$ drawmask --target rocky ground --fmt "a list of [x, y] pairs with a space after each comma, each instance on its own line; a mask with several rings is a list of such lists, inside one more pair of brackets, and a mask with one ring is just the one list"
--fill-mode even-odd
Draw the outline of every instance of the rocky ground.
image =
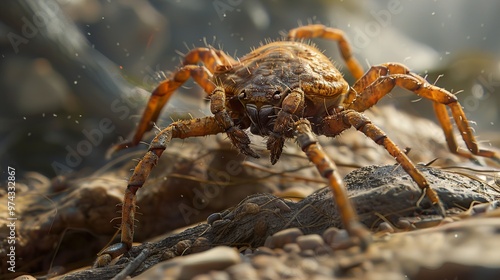
[[[18, 184], [19, 226], [16, 230], [19, 275], [34, 275], [39, 278], [62, 276], [69, 279], [103, 279], [130, 275], [147, 279], [156, 277], [189, 279], [196, 276], [200, 279], [322, 279], [326, 278], [417, 279], [452, 279], [458, 274], [460, 279], [473, 279], [480, 274], [485, 279], [499, 272], [500, 262], [493, 256], [500, 248], [499, 213], [496, 209], [500, 195], [494, 163], [480, 159], [477, 163], [464, 161], [449, 153], [443, 143], [440, 130], [432, 122], [414, 118], [387, 106], [368, 114], [395, 138], [398, 143], [412, 143], [410, 155], [416, 163], [439, 157], [430, 167], [420, 167], [445, 204], [449, 217], [443, 219], [436, 215], [425, 199], [417, 209], [416, 203], [420, 193], [406, 173], [379, 147], [356, 131], [350, 131], [335, 140], [321, 139], [328, 153], [336, 158], [342, 172], [362, 222], [374, 233], [372, 245], [365, 252], [349, 239], [341, 226], [331, 194], [312, 166], [293, 143], [288, 143], [284, 156], [275, 166], [271, 166], [264, 151], [261, 160], [244, 158], [231, 148], [223, 136], [173, 142], [148, 182], [138, 193], [139, 212], [135, 240], [141, 243], [108, 268], [89, 269], [99, 250], [106, 246], [119, 223], [116, 218], [125, 185], [125, 180], [134, 164], [130, 159], [141, 156], [142, 152], [128, 152], [93, 173], [48, 179], [36, 173], [28, 173]], [[2, 238], [9, 233], [5, 224], [0, 226]], [[419, 131], [419, 141], [415, 143], [413, 131]], [[263, 148], [257, 137], [254, 141], [256, 148]], [[374, 161], [388, 166], [371, 166]], [[401, 124], [411, 122], [413, 130]], [[398, 122], [393, 116], [398, 113]]]
[[[145, 243], [137, 247], [111, 267], [80, 271], [66, 275], [63, 279], [101, 279], [114, 277], [135, 276], [139, 279], [368, 279], [480, 279], [496, 279], [500, 272], [500, 260], [496, 257], [500, 244], [500, 213], [498, 209], [500, 194], [497, 190], [491, 190], [489, 186], [463, 176], [430, 168], [421, 168], [440, 195], [450, 216], [444, 220], [438, 219], [430, 209], [418, 211], [412, 202], [420, 191], [409, 183], [409, 176], [398, 170], [387, 176], [394, 166], [363, 168], [352, 173], [346, 178], [349, 188], [357, 190], [351, 195], [363, 223], [374, 227], [374, 242], [364, 251], [342, 231], [329, 189], [321, 189], [298, 203], [268, 195], [258, 195], [250, 196], [232, 209], [210, 215], [207, 222], [155, 242]], [[481, 204], [464, 211], [474, 201]], [[373, 182], [367, 183], [360, 178], [369, 178]], [[427, 228], [416, 230], [417, 226]]]

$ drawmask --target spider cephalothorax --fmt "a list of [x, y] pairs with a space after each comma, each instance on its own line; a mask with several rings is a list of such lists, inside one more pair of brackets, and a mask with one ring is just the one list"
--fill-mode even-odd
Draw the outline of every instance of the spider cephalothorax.
[[[319, 25], [308, 25], [291, 30], [286, 40], [265, 44], [237, 60], [212, 47], [192, 49], [185, 57], [183, 64], [170, 78], [162, 82], [153, 92], [132, 141], [115, 146], [113, 150], [137, 145], [146, 131], [150, 130], [159, 113], [176, 89], [191, 77], [207, 94], [210, 100], [212, 116], [174, 122], [156, 135], [144, 157], [137, 165], [128, 183], [122, 208], [121, 242], [107, 248], [100, 253], [95, 266], [102, 266], [131, 248], [134, 230], [135, 198], [137, 190], [141, 188], [154, 166], [172, 138], [184, 138], [222, 133], [226, 133], [236, 148], [243, 154], [258, 157], [257, 153], [250, 148], [250, 140], [245, 130], [249, 128], [250, 133], [266, 136], [272, 164], [279, 159], [286, 138], [295, 138], [311, 162], [315, 165], [322, 177], [327, 179], [340, 213], [343, 224], [351, 236], [359, 238], [364, 246], [368, 245], [370, 234], [360, 223], [347, 195], [345, 188], [334, 164], [324, 152], [313, 133], [333, 137], [352, 126], [386, 149], [413, 179], [436, 207], [437, 211], [444, 216], [444, 211], [437, 195], [432, 189], [423, 175], [385, 133], [361, 113], [374, 105], [397, 85], [433, 102], [434, 109], [444, 132], [449, 147], [452, 152], [471, 158], [472, 154], [497, 159], [497, 155], [491, 151], [479, 149], [467, 119], [456, 97], [448, 91], [430, 84], [423, 78], [409, 71], [406, 66], [396, 63], [389, 63], [373, 66], [364, 74], [361, 66], [351, 53], [350, 47], [342, 31]], [[337, 41], [341, 54], [356, 81], [351, 88], [333, 63], [314, 47], [297, 39], [318, 37]], [[451, 114], [470, 153], [458, 149], [447, 108], [451, 109]]]
[[[268, 147], [271, 153], [271, 160], [274, 164], [281, 154], [284, 138], [293, 138], [293, 122], [301, 118], [309, 119], [315, 126], [320, 123], [328, 110], [339, 105], [349, 88], [348, 83], [343, 79], [342, 75], [326, 57], [313, 46], [305, 43], [293, 41], [278, 41], [260, 47], [240, 59], [238, 64], [217, 67], [213, 75], [213, 80], [224, 89], [226, 97], [226, 107], [229, 112], [237, 112], [233, 118], [236, 125], [243, 129], [250, 127], [251, 133], [263, 136], [269, 136]], [[277, 118], [281, 110], [288, 115]]]

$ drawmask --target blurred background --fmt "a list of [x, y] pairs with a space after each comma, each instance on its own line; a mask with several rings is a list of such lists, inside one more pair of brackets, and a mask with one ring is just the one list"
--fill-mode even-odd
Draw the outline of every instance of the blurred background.
[[[455, 0], [429, 1], [394, 0], [388, 1], [298, 1], [220, 0], [201, 1], [147, 0], [49, 0], [43, 1], [10, 0], [2, 2], [0, 13], [0, 162], [4, 173], [7, 165], [16, 167], [18, 171], [36, 171], [50, 177], [94, 170], [105, 164], [104, 153], [109, 147], [132, 133], [151, 91], [161, 80], [178, 66], [183, 53], [197, 46], [213, 45], [236, 57], [242, 56], [266, 40], [279, 38], [289, 29], [310, 23], [320, 23], [344, 30], [349, 37], [357, 58], [365, 67], [384, 62], [402, 62], [437, 85], [458, 94], [459, 99], [484, 145], [499, 146], [500, 114], [500, 39], [498, 35], [500, 2]], [[203, 93], [190, 81], [179, 92], [163, 111], [164, 116], [158, 125], [165, 126], [173, 119], [189, 115], [199, 117], [207, 114]], [[382, 103], [390, 103], [412, 114], [434, 118], [431, 104], [408, 92], [400, 90], [389, 95]], [[313, 40], [325, 53], [343, 67], [335, 42]], [[349, 73], [345, 72], [346, 78], [352, 83]]]

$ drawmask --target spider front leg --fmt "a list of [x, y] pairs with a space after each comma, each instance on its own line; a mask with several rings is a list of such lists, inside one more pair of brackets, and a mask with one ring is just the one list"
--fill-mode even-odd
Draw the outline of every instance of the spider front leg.
[[280, 112], [279, 112], [274, 125], [273, 130], [269, 137], [267, 141], [267, 148], [270, 152], [271, 163], [274, 164], [277, 162], [282, 152], [285, 140], [285, 134], [286, 134], [293, 130], [294, 122], [293, 116], [300, 112], [300, 111], [304, 109], [304, 92], [299, 88], [294, 90], [285, 97], [282, 103]]
[[355, 83], [348, 94], [344, 102], [344, 107], [360, 112], [364, 111], [374, 105], [397, 85], [433, 102], [434, 109], [445, 135], [448, 146], [451, 152], [458, 154], [467, 158], [472, 158], [471, 154], [459, 150], [456, 140], [453, 134], [453, 128], [446, 107], [448, 106], [455, 121], [462, 138], [470, 152], [475, 155], [491, 158], [498, 161], [500, 158], [492, 151], [479, 148], [471, 127], [464, 112], [455, 95], [452, 94], [446, 90], [430, 84], [423, 78], [411, 72], [406, 66], [396, 63], [388, 63], [371, 67], [364, 76]]
[[225, 106], [226, 102], [226, 96], [225, 92], [223, 88], [218, 87], [214, 91], [210, 96], [211, 104], [211, 111], [217, 121], [220, 125], [223, 130], [225, 131], [235, 147], [243, 154], [251, 156], [255, 158], [259, 158], [259, 155], [249, 147], [250, 140], [247, 134], [240, 128], [235, 126], [233, 121], [229, 115], [227, 111]]
[[[219, 65], [229, 65], [238, 63], [221, 51], [215, 50], [211, 48], [196, 48], [187, 53], [181, 68], [174, 73], [171, 78], [160, 83], [154, 91], [152, 92], [132, 140], [127, 142], [121, 143], [114, 146], [108, 151], [108, 155], [125, 148], [136, 146], [142, 138], [145, 132], [151, 130], [153, 124], [157, 119], [162, 109], [171, 97], [175, 90], [185, 83], [191, 76], [197, 84], [201, 86], [208, 95], [215, 89], [215, 85], [211, 82], [212, 74]], [[201, 62], [204, 66], [196, 65]]]
[[351, 237], [359, 238], [360, 245], [364, 250], [371, 241], [371, 235], [364, 225], [360, 223], [355, 210], [348, 196], [345, 186], [341, 177], [337, 170], [336, 166], [332, 160], [328, 157], [313, 134], [311, 128], [311, 123], [303, 118], [295, 123], [295, 135], [301, 148], [306, 154], [310, 161], [315, 165], [321, 176], [327, 179], [335, 201], [340, 214], [343, 225]]
[[136, 206], [136, 192], [142, 187], [149, 175], [152, 169], [157, 163], [164, 150], [173, 137], [182, 139], [190, 137], [203, 136], [217, 134], [225, 131], [215, 117], [205, 117], [203, 118], [178, 121], [173, 123], [158, 133], [152, 141], [148, 150], [142, 159], [136, 166], [126, 188], [122, 207], [121, 220], [121, 242], [113, 245], [100, 252], [96, 261], [93, 267], [101, 267], [107, 265], [111, 260], [128, 251], [132, 246], [134, 231], [134, 221]]

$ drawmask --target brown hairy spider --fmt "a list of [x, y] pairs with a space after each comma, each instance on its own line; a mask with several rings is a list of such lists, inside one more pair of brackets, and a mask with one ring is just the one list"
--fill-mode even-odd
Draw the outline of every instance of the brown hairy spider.
[[[454, 94], [430, 84], [423, 78], [409, 71], [406, 66], [396, 63], [387, 63], [371, 67], [363, 76], [363, 68], [352, 55], [351, 49], [343, 31], [319, 25], [309, 25], [290, 30], [287, 40], [268, 43], [254, 50], [237, 61], [223, 52], [212, 48], [197, 48], [188, 52], [181, 67], [168, 79], [162, 82], [152, 93], [132, 141], [115, 146], [114, 150], [137, 145], [145, 132], [151, 129], [161, 110], [177, 88], [184, 84], [191, 77], [206, 92], [210, 100], [212, 116], [175, 122], [159, 132], [152, 141], [146, 154], [136, 167], [128, 182], [122, 207], [121, 242], [108, 247], [100, 253], [95, 266], [104, 266], [114, 258], [131, 249], [134, 230], [135, 198], [137, 190], [142, 187], [159, 158], [172, 138], [184, 138], [225, 133], [240, 152], [253, 157], [259, 156], [249, 145], [251, 141], [245, 131], [248, 127], [251, 133], [267, 137], [267, 148], [270, 152], [270, 159], [273, 164], [279, 159], [286, 138], [296, 138], [302, 149], [324, 178], [328, 180], [344, 226], [351, 236], [359, 239], [362, 246], [368, 245], [371, 235], [360, 223], [335, 165], [321, 148], [314, 134], [334, 137], [350, 127], [356, 128], [388, 151], [412, 178], [428, 197], [441, 215], [445, 214], [437, 195], [430, 187], [426, 179], [405, 154], [385, 133], [361, 113], [374, 105], [397, 85], [432, 101], [438, 119], [443, 129], [449, 147], [452, 152], [470, 158], [474, 155], [497, 159], [497, 155], [491, 151], [479, 149], [468, 121]], [[333, 63], [314, 47], [296, 39], [316, 37], [337, 41], [343, 58], [348, 68], [357, 81], [351, 88]], [[451, 120], [446, 107], [450, 108], [459, 131], [470, 153], [459, 150], [453, 134]]]

